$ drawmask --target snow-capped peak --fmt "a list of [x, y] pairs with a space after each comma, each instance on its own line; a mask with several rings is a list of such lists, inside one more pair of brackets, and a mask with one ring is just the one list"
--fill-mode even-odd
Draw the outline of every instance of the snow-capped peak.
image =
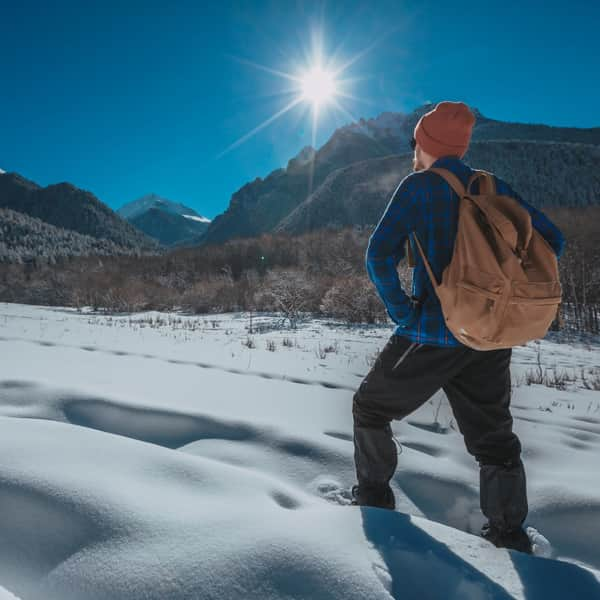
[[192, 217], [201, 222], [211, 222], [208, 220], [203, 221], [204, 217], [191, 208], [182, 204], [170, 200], [153, 193], [144, 196], [136, 200], [123, 205], [117, 212], [120, 216], [126, 219], [131, 219], [135, 218], [149, 210], [157, 208], [168, 213], [176, 214], [188, 218]]
[[392, 136], [399, 137], [405, 136], [404, 126], [407, 116], [402, 113], [385, 112], [374, 118], [368, 119], [362, 118], [355, 122], [348, 125], [342, 129], [355, 132], [357, 131], [372, 138]]

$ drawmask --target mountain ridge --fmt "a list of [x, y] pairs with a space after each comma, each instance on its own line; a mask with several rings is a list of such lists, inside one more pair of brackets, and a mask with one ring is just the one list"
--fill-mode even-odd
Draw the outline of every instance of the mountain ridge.
[[0, 173], [0, 208], [9, 209], [37, 219], [58, 228], [112, 243], [120, 248], [135, 251], [156, 251], [158, 247], [156, 243], [129, 224], [103, 203], [90, 192], [79, 188], [68, 182], [58, 183], [43, 187], [17, 173]]
[[[534, 206], [547, 208], [584, 206], [600, 204], [600, 146], [573, 143], [500, 140], [472, 142], [464, 160], [474, 168], [491, 171], [509, 183], [517, 193]], [[331, 173], [313, 193], [275, 227], [274, 232], [281, 233], [300, 234], [317, 229], [358, 226], [373, 226], [377, 223], [393, 192], [402, 179], [412, 172], [412, 153], [365, 160], [339, 169]], [[571, 176], [566, 179], [561, 176], [566, 170]]]
[[[337, 129], [318, 150], [306, 146], [288, 162], [287, 167], [274, 170], [264, 178], [259, 177], [245, 184], [232, 195], [228, 208], [212, 221], [202, 239], [202, 243], [215, 243], [238, 237], [252, 237], [273, 231], [299, 206], [313, 194], [329, 175], [338, 169], [366, 160], [398, 155], [411, 152], [408, 145], [419, 117], [432, 108], [435, 104], [426, 104], [409, 113], [383, 113], [372, 119], [361, 119]], [[590, 128], [559, 127], [546, 125], [504, 122], [486, 117], [479, 110], [474, 109], [477, 119], [473, 132], [473, 142], [484, 142], [496, 140], [560, 142], [600, 146], [600, 127]]]

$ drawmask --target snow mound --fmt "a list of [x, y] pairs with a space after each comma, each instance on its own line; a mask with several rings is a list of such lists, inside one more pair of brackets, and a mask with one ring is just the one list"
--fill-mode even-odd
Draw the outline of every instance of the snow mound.
[[[600, 599], [600, 489], [596, 475], [600, 436], [600, 394], [573, 383], [566, 389], [516, 385], [512, 399], [514, 426], [522, 441], [530, 494], [530, 513], [526, 523], [536, 557], [496, 549], [475, 534], [482, 524], [476, 462], [468, 455], [442, 392], [404, 421], [392, 425], [402, 455], [392, 483], [398, 507], [396, 512], [350, 506], [349, 488], [354, 481], [351, 397], [374, 356], [388, 338], [389, 330], [341, 327], [318, 321], [303, 322], [294, 333], [264, 327], [272, 317], [252, 315], [254, 349], [246, 347], [248, 318], [241, 314], [211, 316], [211, 320], [156, 312], [133, 316], [95, 315], [88, 311], [0, 304], [0, 600], [10, 592], [25, 600], [166, 599], [425, 599]], [[543, 364], [577, 371], [595, 369], [600, 360], [599, 346], [577, 347], [544, 341], [541, 346]], [[515, 349], [513, 364], [515, 379], [540, 359], [534, 345]], [[333, 352], [321, 353], [324, 344], [332, 342]], [[267, 350], [269, 340], [277, 342], [277, 352]]]
[[19, 599], [7, 590], [4, 588], [0, 587], [0, 600], [19, 600]]
[[22, 597], [49, 600], [224, 598], [232, 599], [327, 598], [338, 599], [390, 598], [507, 599], [515, 596], [531, 598], [531, 592], [586, 598], [600, 597], [598, 581], [590, 572], [574, 565], [504, 552], [478, 538], [426, 520], [390, 511], [335, 506], [258, 471], [78, 426], [44, 420], [1, 417], [0, 422], [0, 503], [4, 512], [0, 525], [0, 582]]

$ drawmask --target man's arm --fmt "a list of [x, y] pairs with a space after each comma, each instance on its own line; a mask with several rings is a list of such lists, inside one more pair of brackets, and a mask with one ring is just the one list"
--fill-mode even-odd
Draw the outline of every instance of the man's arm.
[[415, 229], [416, 219], [414, 177], [409, 176], [403, 180], [394, 193], [384, 213], [370, 238], [366, 254], [366, 266], [368, 275], [375, 286], [385, 306], [389, 316], [396, 324], [405, 326], [411, 323], [414, 317], [410, 299], [402, 288], [396, 267], [405, 254], [404, 248], [407, 237]]

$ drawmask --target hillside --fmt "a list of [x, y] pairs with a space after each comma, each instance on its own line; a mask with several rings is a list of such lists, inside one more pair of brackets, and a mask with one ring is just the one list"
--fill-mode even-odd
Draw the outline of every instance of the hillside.
[[100, 255], [129, 255], [137, 253], [130, 247], [120, 246], [109, 240], [96, 238], [69, 230], [53, 226], [37, 218], [9, 209], [0, 208], [0, 262], [20, 262], [36, 259], [44, 260], [52, 262], [61, 257]]
[[[507, 181], [527, 201], [539, 207], [568, 207], [600, 204], [600, 146], [554, 142], [486, 141], [472, 143], [464, 160], [473, 167], [491, 171]], [[297, 234], [320, 228], [376, 224], [398, 183], [412, 171], [412, 154], [404, 154], [359, 162], [335, 171], [301, 204], [277, 225], [276, 231]]]
[[[409, 114], [385, 113], [374, 119], [362, 120], [336, 130], [328, 141], [320, 149], [304, 148], [300, 154], [289, 161], [287, 167], [274, 171], [265, 178], [257, 178], [233, 194], [229, 206], [225, 212], [214, 219], [203, 238], [204, 242], [217, 242], [236, 237], [250, 237], [272, 231], [312, 194], [317, 194], [319, 187], [332, 172], [365, 160], [381, 158], [408, 152], [408, 143], [418, 118], [433, 107], [426, 104]], [[508, 140], [515, 142], [560, 142], [564, 144], [582, 144], [580, 151], [584, 154], [600, 143], [600, 127], [584, 129], [504, 122], [487, 118], [476, 110], [477, 120], [473, 133], [473, 141]], [[578, 172], [579, 153], [570, 153], [564, 158], [565, 168], [553, 175], [558, 183]], [[501, 158], [488, 158], [484, 149], [479, 151], [482, 164], [497, 164]], [[537, 175], [526, 168], [521, 174], [523, 180], [530, 180]], [[523, 153], [517, 145], [507, 149], [521, 157]], [[595, 157], [582, 157], [584, 164], [595, 163]], [[532, 187], [524, 181], [523, 194]], [[553, 148], [560, 152], [568, 146], [557, 146]], [[488, 152], [495, 154], [497, 146], [492, 146]]]
[[0, 174], [0, 208], [7, 208], [39, 219], [56, 227], [69, 230], [101, 240], [106, 240], [129, 250], [155, 251], [158, 245], [125, 221], [88, 191], [80, 189], [69, 183], [63, 183], [42, 187], [15, 173]]

